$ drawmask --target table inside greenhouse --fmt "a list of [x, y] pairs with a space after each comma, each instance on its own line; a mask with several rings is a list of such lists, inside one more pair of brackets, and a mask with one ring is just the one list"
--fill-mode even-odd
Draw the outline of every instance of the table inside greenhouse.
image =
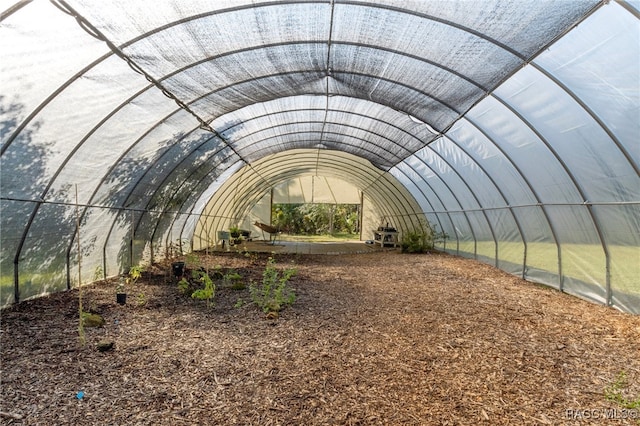
[[398, 231], [374, 231], [374, 244], [380, 244], [381, 247], [384, 247], [386, 245], [393, 245], [395, 248], [398, 244]]

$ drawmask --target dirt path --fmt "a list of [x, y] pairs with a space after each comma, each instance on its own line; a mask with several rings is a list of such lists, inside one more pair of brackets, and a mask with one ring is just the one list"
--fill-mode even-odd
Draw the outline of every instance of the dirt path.
[[[86, 329], [87, 345], [79, 346], [77, 290], [31, 301], [2, 311], [2, 424], [57, 425], [195, 425], [431, 425], [591, 424], [586, 420], [569, 419], [587, 412], [623, 414], [621, 406], [605, 398], [605, 390], [617, 382], [624, 398], [640, 398], [640, 319], [523, 281], [481, 263], [445, 255], [405, 255], [387, 252], [344, 256], [278, 256], [278, 266], [298, 269], [291, 283], [296, 290], [297, 303], [281, 312], [279, 319], [269, 319], [250, 302], [249, 291], [218, 287], [214, 308], [179, 294], [167, 268], [153, 270], [130, 292], [127, 306], [116, 305], [113, 283], [84, 287], [85, 306], [105, 316], [105, 327]], [[260, 280], [266, 259], [219, 254], [204, 262], [237, 270], [247, 279]], [[115, 349], [103, 353], [95, 349], [96, 343], [104, 339], [115, 342]], [[638, 419], [618, 419], [615, 424], [638, 425]], [[638, 411], [629, 410], [626, 417], [640, 416]]]

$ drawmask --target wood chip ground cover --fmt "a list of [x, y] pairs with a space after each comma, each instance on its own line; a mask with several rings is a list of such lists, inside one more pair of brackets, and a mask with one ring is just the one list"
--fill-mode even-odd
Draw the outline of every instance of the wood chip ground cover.
[[[1, 311], [1, 424], [40, 425], [430, 425], [639, 424], [637, 411], [627, 410], [604, 396], [623, 371], [627, 378], [621, 391], [627, 399], [640, 396], [640, 318], [520, 280], [482, 263], [442, 254], [410, 255], [389, 251], [354, 255], [276, 255], [277, 266], [297, 268], [297, 275], [290, 281], [298, 300], [272, 320], [250, 303], [248, 289], [236, 290], [218, 285], [214, 306], [180, 295], [169, 266], [151, 268], [134, 288], [129, 288], [127, 305], [116, 305], [113, 281], [83, 287], [83, 305], [105, 317], [105, 327], [85, 329], [87, 344], [81, 347], [78, 337], [78, 294], [76, 290], [29, 301]], [[243, 256], [223, 253], [203, 257], [203, 264], [237, 270], [247, 280], [259, 281], [268, 255]], [[114, 349], [100, 353], [95, 346], [103, 340], [114, 341]], [[614, 414], [618, 419], [585, 419]]]

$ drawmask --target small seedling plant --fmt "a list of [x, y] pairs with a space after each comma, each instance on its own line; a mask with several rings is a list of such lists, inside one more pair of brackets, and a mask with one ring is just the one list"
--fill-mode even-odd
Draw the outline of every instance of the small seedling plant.
[[232, 289], [233, 290], [242, 290], [246, 288], [245, 284], [242, 280], [243, 276], [233, 270], [229, 270], [226, 274], [223, 275], [222, 280], [224, 286]]
[[144, 269], [143, 267], [138, 265], [139, 266], [132, 266], [129, 271], [129, 276], [128, 280], [130, 284], [135, 284], [142, 276], [143, 271], [144, 273]]
[[286, 306], [294, 303], [296, 297], [294, 292], [288, 285], [289, 281], [296, 273], [295, 269], [288, 269], [281, 271], [276, 268], [276, 262], [273, 257], [269, 257], [264, 271], [261, 285], [257, 286], [252, 283], [249, 288], [252, 301], [266, 313], [273, 312], [279, 312]]
[[[177, 284], [178, 288], [181, 293], [194, 299], [205, 300], [208, 307], [212, 307], [215, 294], [216, 286], [209, 274], [205, 271], [201, 270], [193, 270], [191, 274], [193, 280], [189, 281], [186, 277], [182, 277]], [[198, 288], [194, 288], [195, 285]]]
[[202, 271], [193, 271], [194, 279], [201, 282], [204, 286], [204, 288], [196, 289], [190, 296], [195, 299], [205, 300], [208, 307], [212, 306], [215, 293], [215, 285], [210, 277], [206, 272]]
[[615, 381], [605, 389], [605, 398], [610, 401], [615, 402], [625, 409], [636, 410], [640, 410], [640, 396], [633, 397], [625, 396], [628, 386], [628, 382], [626, 372], [621, 371], [617, 376]]

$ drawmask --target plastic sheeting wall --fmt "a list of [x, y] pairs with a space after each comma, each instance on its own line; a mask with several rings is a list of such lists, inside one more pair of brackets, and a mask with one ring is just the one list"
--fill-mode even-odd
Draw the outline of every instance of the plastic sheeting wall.
[[639, 46], [638, 17], [625, 12], [617, 5], [600, 11], [518, 72], [472, 109], [439, 140], [398, 165], [392, 173], [408, 185], [415, 185], [423, 210], [456, 241], [456, 246], [448, 245], [448, 251], [477, 258], [530, 280], [544, 283], [572, 294], [602, 303], [610, 302], [624, 310], [640, 313], [640, 222], [638, 158], [640, 151], [640, 120], [638, 104]]

